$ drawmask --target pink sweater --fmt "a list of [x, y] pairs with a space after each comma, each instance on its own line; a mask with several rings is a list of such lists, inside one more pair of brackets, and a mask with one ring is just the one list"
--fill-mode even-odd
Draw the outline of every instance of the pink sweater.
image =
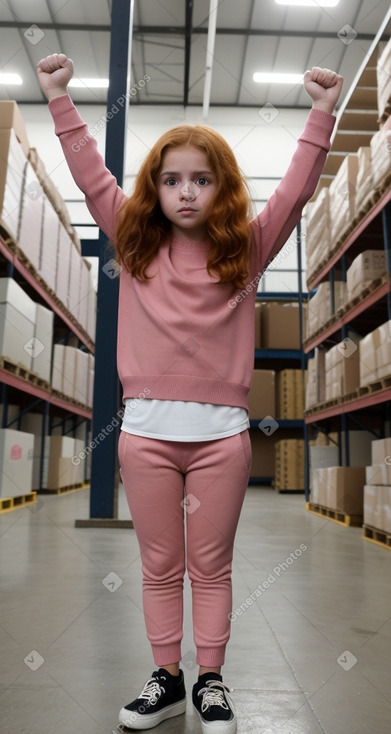
[[[330, 137], [336, 117], [319, 110], [311, 110], [306, 125], [287, 173], [260, 215], [251, 222], [250, 272], [246, 289], [242, 291], [235, 290], [230, 284], [219, 284], [206, 272], [207, 248], [206, 243], [171, 241], [162, 246], [148, 271], [156, 276], [147, 282], [141, 282], [122, 269], [120, 280], [117, 361], [124, 399], [143, 395], [149, 389], [148, 398], [189, 401], [242, 407], [248, 409], [247, 398], [252, 379], [254, 363], [254, 304], [258, 281], [264, 270], [285, 243], [300, 218], [303, 207], [314, 192], [330, 146]], [[76, 183], [85, 195], [87, 205], [95, 221], [111, 241], [115, 241], [116, 213], [125, 200], [125, 195], [105, 165], [93, 138], [68, 95], [51, 100], [49, 108], [69, 166]]]

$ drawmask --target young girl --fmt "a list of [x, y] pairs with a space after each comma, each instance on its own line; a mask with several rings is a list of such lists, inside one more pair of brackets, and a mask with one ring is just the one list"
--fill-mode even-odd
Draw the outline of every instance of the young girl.
[[53, 54], [38, 63], [38, 74], [68, 165], [94, 219], [114, 244], [121, 264], [117, 360], [126, 408], [119, 443], [121, 474], [141, 552], [145, 624], [157, 669], [146, 682], [138, 698], [120, 710], [119, 723], [131, 729], [149, 729], [185, 711], [186, 695], [181, 660], [183, 578], [186, 568], [191, 582], [194, 637], [200, 674], [193, 688], [193, 703], [199, 715], [203, 734], [233, 734], [237, 731], [234, 705], [221, 675], [230, 629], [232, 603], [231, 572], [234, 538], [248, 482], [251, 459], [247, 397], [252, 378], [254, 353], [254, 301], [260, 276], [292, 232], [308, 199], [312, 196], [324, 165], [335, 120], [333, 111], [342, 87], [342, 78], [332, 71], [315, 67], [304, 75], [304, 85], [314, 103], [287, 174], [261, 214], [250, 222], [250, 203], [247, 190], [231, 149], [220, 135], [208, 127], [184, 125], [164, 133], [150, 151], [138, 175], [133, 196], [127, 198], [105, 166], [94, 140], [66, 92], [73, 73], [73, 62], [63, 54]]

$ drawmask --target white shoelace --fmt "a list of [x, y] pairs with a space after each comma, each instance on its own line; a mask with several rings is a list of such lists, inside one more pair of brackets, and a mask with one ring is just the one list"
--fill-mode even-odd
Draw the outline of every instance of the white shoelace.
[[165, 688], [154, 678], [150, 678], [146, 683], [141, 693], [138, 697], [139, 698], [147, 699], [149, 705], [155, 705], [163, 693], [165, 693]]
[[225, 699], [224, 692], [230, 690], [224, 684], [217, 680], [207, 681], [207, 687], [201, 689], [198, 693], [198, 695], [203, 695], [201, 710], [203, 713], [213, 705], [219, 706], [229, 711], [229, 707]]

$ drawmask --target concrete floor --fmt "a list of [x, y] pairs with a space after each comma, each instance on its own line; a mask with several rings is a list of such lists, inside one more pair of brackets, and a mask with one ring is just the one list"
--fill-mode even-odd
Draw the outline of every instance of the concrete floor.
[[[238, 608], [224, 668], [224, 680], [233, 688], [238, 717], [238, 734], [390, 734], [391, 728], [390, 654], [391, 650], [391, 553], [362, 539], [361, 529], [347, 528], [305, 512], [303, 495], [277, 495], [270, 489], [251, 487], [248, 491], [237, 536], [234, 569], [234, 610]], [[137, 543], [133, 530], [74, 529], [74, 519], [88, 517], [88, 489], [67, 495], [52, 497], [40, 496], [37, 505], [0, 515], [1, 616], [0, 623], [0, 720], [2, 733], [112, 734], [116, 729], [118, 709], [139, 694], [142, 684], [155, 668], [145, 635], [141, 601], [141, 578]], [[189, 585], [186, 587], [183, 664], [189, 699], [187, 714], [163, 723], [155, 730], [162, 734], [200, 734], [200, 726], [190, 703], [191, 686], [197, 675], [191, 629]], [[125, 501], [120, 495], [120, 517], [129, 517]]]

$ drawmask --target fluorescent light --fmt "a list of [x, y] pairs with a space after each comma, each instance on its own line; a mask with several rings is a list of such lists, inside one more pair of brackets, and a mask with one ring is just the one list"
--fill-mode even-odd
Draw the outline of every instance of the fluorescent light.
[[109, 80], [101, 78], [85, 78], [77, 79], [79, 78], [74, 78], [69, 82], [68, 86], [72, 87], [83, 88], [87, 87], [88, 88], [108, 88], [109, 84]]
[[267, 73], [257, 72], [253, 74], [253, 80], [258, 83], [287, 84], [293, 85], [296, 84], [303, 83], [303, 74], [289, 73], [275, 73], [271, 72]]
[[276, 4], [283, 5], [316, 7], [320, 8], [325, 7], [334, 7], [338, 4], [339, 0], [275, 0]]
[[23, 81], [19, 74], [13, 73], [0, 73], [0, 84], [5, 85], [22, 85]]

